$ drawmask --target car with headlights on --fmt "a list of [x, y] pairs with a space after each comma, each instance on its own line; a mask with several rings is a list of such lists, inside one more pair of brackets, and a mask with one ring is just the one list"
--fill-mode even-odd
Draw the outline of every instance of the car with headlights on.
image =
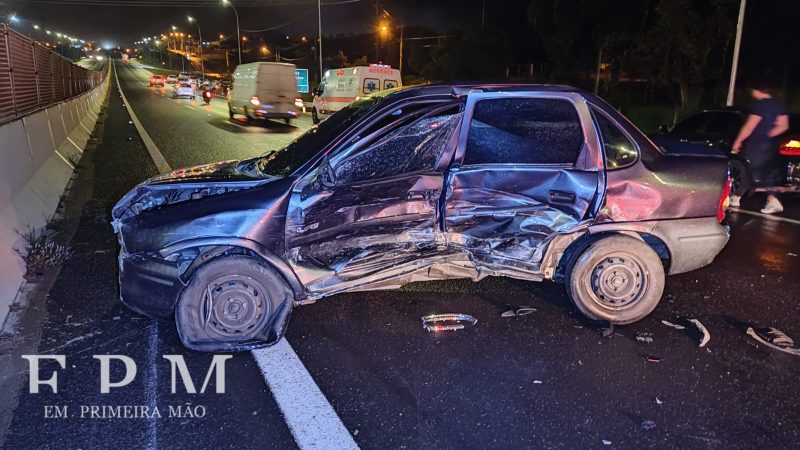
[[120, 245], [119, 272], [121, 300], [134, 310], [155, 317], [174, 317], [180, 338], [186, 347], [208, 351], [242, 350], [276, 343], [283, 336], [293, 308], [344, 292], [397, 288], [411, 282], [460, 278], [478, 280], [491, 276], [564, 283], [568, 299], [587, 317], [622, 324], [638, 321], [657, 308], [668, 274], [679, 274], [709, 265], [729, 240], [724, 218], [729, 187], [726, 158], [708, 156], [682, 157], [666, 155], [615, 109], [593, 94], [562, 86], [473, 84], [408, 87], [374, 94], [353, 102], [281, 149], [251, 159], [221, 162], [182, 169], [147, 180], [126, 194], [113, 208], [112, 224]]

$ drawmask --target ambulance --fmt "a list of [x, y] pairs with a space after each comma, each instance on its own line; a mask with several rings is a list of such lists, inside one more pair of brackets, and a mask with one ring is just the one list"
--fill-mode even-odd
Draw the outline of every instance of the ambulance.
[[312, 117], [314, 124], [319, 123], [323, 116], [332, 114], [348, 105], [358, 97], [384, 90], [396, 88], [402, 86], [400, 72], [388, 65], [376, 64], [371, 65], [327, 70], [324, 75], [324, 79], [314, 91]]

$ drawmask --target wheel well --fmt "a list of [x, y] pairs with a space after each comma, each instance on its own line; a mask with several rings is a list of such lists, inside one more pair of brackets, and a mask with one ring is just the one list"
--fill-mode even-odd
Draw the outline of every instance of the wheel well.
[[243, 255], [252, 257], [264, 262], [283, 278], [292, 291], [294, 291], [295, 299], [299, 299], [303, 297], [303, 293], [293, 287], [297, 284], [289, 280], [282, 270], [266, 258], [255, 251], [244, 247], [232, 245], [207, 245], [209, 246], [192, 247], [181, 250], [177, 255], [179, 277], [183, 285], [188, 284], [192, 276], [200, 267], [213, 261], [219, 258], [235, 255]]
[[567, 266], [573, 263], [579, 256], [591, 243], [609, 236], [616, 235], [626, 235], [642, 241], [652, 248], [659, 257], [664, 267], [665, 273], [669, 272], [671, 257], [669, 249], [663, 240], [652, 234], [641, 232], [625, 230], [620, 230], [616, 231], [606, 231], [594, 234], [586, 233], [573, 241], [564, 251], [559, 260], [557, 268], [552, 280], [558, 282], [563, 282], [567, 271]]

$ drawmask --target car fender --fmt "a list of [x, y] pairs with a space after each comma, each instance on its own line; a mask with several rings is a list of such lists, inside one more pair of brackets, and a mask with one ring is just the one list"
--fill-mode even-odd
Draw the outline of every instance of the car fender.
[[[305, 292], [299, 280], [294, 272], [286, 262], [273, 252], [257, 242], [249, 239], [231, 237], [227, 236], [218, 236], [214, 237], [204, 237], [185, 240], [173, 243], [159, 250], [159, 254], [163, 259], [186, 250], [204, 247], [234, 247], [246, 249], [258, 256], [271, 265], [285, 280], [292, 290], [296, 300], [301, 300], [305, 297]], [[192, 270], [196, 269], [194, 262], [190, 267]]]

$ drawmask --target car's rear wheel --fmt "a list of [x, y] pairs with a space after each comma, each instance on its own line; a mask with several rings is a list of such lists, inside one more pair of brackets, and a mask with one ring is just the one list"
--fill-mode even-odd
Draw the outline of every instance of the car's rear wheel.
[[591, 241], [567, 268], [566, 279], [566, 289], [573, 304], [587, 317], [598, 320], [604, 320], [617, 324], [626, 324], [638, 321], [653, 311], [659, 302], [663, 291], [665, 280], [664, 267], [658, 255], [649, 245], [632, 237], [620, 235], [614, 235]]
[[291, 124], [291, 119], [287, 118], [285, 119], [284, 120], [285, 124], [288, 126], [292, 125]]
[[185, 347], [203, 351], [232, 350], [244, 350], [275, 342], [282, 333], [292, 308], [292, 296], [289, 288], [281, 277], [263, 261], [249, 256], [233, 255], [216, 259], [200, 267], [193, 275], [189, 283], [181, 294], [175, 311], [177, 331]]
[[312, 111], [312, 120], [313, 124], [319, 124], [320, 122], [320, 121], [316, 108], [313, 108]]
[[246, 121], [248, 124], [252, 124], [253, 120], [253, 118], [250, 114], [248, 107], [244, 107], [244, 114]]

